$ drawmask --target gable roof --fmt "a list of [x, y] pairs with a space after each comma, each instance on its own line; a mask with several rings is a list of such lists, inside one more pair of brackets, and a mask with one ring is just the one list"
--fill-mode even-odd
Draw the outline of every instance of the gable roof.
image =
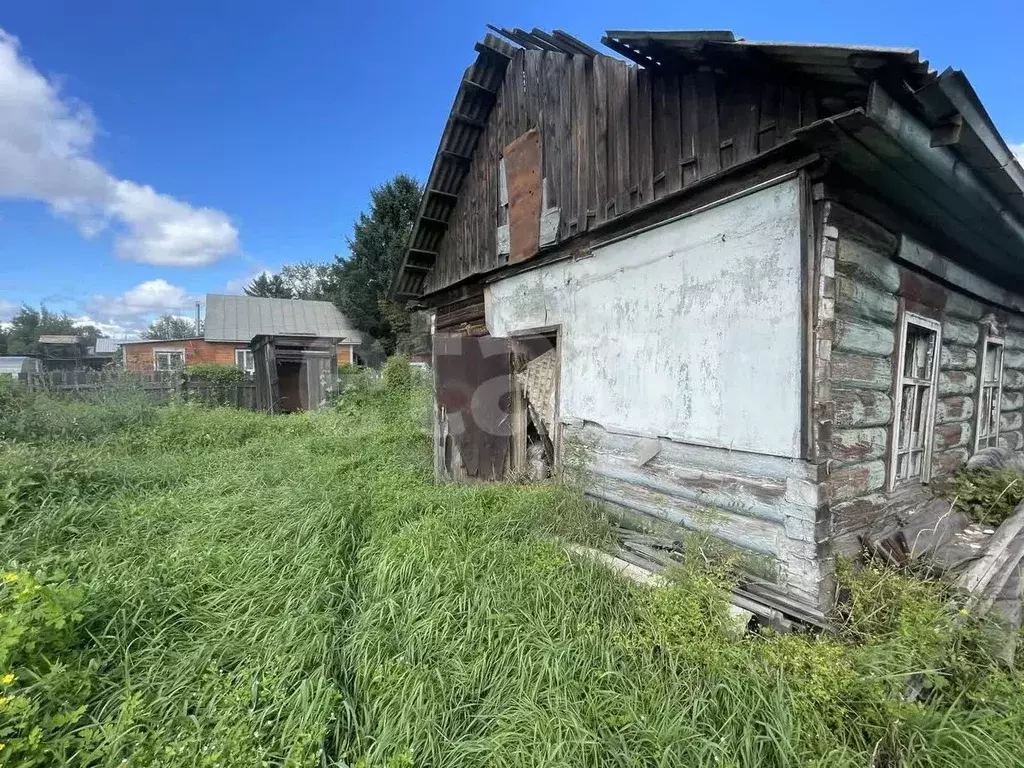
[[257, 335], [307, 335], [342, 339], [347, 343], [360, 343], [363, 337], [331, 302], [227, 295], [208, 294], [206, 298], [206, 312], [204, 338], [208, 341], [248, 342]]
[[[825, 83], [838, 93], [856, 93], [859, 106], [814, 122], [792, 135], [808, 149], [831, 159], [903, 203], [908, 201], [920, 218], [937, 226], [936, 233], [953, 238], [965, 254], [978, 254], [1000, 273], [1024, 275], [1024, 261], [1014, 257], [1024, 245], [1024, 169], [1009, 150], [962, 72], [949, 69], [938, 75], [914, 48], [746, 41], [727, 30], [665, 31], [610, 30], [601, 40], [606, 47], [647, 70], [705, 67], [720, 70], [736, 68], [780, 73], [797, 81]], [[422, 297], [476, 152], [477, 139], [483, 134], [508, 63], [518, 47], [593, 58], [602, 54], [566, 33], [489, 28], [515, 45], [489, 34], [474, 47], [479, 55], [463, 76], [434, 161], [408, 249], [391, 285], [391, 295], [399, 301]], [[902, 150], [907, 154], [906, 167], [892, 170], [899, 177], [882, 183], [878, 174], [868, 170], [881, 158], [883, 167], [892, 155], [892, 141], [905, 144], [911, 125], [919, 126], [928, 141]], [[952, 205], [966, 194], [972, 198], [971, 208], [981, 194], [984, 216], [994, 227], [966, 221], [945, 225]], [[907, 118], [892, 124], [889, 137], [871, 143], [862, 127], [865, 117], [873, 125], [884, 121], [884, 94], [891, 96], [890, 118], [897, 110]], [[919, 173], [923, 152], [937, 163], [925, 176]], [[945, 188], [943, 200], [932, 205], [935, 185]], [[917, 174], [911, 189], [902, 180], [910, 170]], [[948, 227], [960, 227], [954, 237]]]
[[38, 340], [40, 344], [67, 345], [75, 345], [79, 343], [79, 337], [75, 335], [54, 335], [41, 335]]

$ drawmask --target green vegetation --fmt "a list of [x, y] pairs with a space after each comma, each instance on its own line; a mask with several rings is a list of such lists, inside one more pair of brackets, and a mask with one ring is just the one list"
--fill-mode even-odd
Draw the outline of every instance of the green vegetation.
[[202, 363], [189, 366], [186, 371], [192, 379], [206, 381], [216, 384], [224, 385], [239, 382], [246, 380], [246, 373], [236, 366], [213, 363]]
[[994, 470], [989, 468], [970, 469], [963, 468], [954, 477], [945, 495], [953, 501], [955, 508], [964, 512], [968, 517], [977, 522], [997, 526], [1012, 514], [1017, 505], [1024, 500], [1024, 471], [1013, 469]]
[[[338, 412], [272, 417], [228, 409], [176, 405], [155, 409], [133, 400], [118, 407], [65, 403], [0, 388], [0, 535], [4, 560], [0, 607], [0, 765], [286, 766], [916, 766], [1019, 765], [1024, 754], [1024, 676], [989, 661], [987, 631], [943, 588], [877, 569], [842, 574], [852, 597], [833, 637], [742, 635], [729, 615], [722, 591], [730, 577], [725, 563], [709, 567], [698, 552], [680, 566], [670, 587], [650, 591], [567, 552], [559, 537], [601, 545], [605, 528], [573, 490], [553, 485], [433, 486], [425, 397], [396, 373], [341, 399]], [[348, 397], [360, 398], [356, 419], [345, 412]]]

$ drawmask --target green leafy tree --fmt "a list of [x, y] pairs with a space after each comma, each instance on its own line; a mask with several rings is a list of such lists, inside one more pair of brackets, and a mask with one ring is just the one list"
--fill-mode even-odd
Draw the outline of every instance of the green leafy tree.
[[40, 354], [41, 350], [38, 341], [41, 335], [78, 335], [80, 331], [76, 327], [73, 319], [66, 313], [56, 313], [49, 311], [44, 305], [39, 310], [24, 304], [12, 319], [7, 335], [8, 355]]
[[197, 330], [194, 323], [187, 319], [169, 314], [165, 314], [150, 324], [143, 334], [143, 338], [156, 340], [165, 339], [177, 339], [193, 337], [197, 335]]
[[270, 274], [263, 272], [255, 278], [243, 289], [246, 295], [253, 297], [276, 298], [289, 299], [293, 298], [292, 290], [285, 282], [282, 276], [277, 274]]
[[303, 262], [293, 265], [284, 265], [278, 274], [290, 292], [292, 298], [308, 300], [325, 300], [329, 298], [333, 273], [331, 265], [327, 264], [315, 264], [308, 262]]
[[337, 257], [329, 291], [330, 297], [355, 328], [378, 340], [388, 354], [394, 353], [399, 332], [407, 322], [405, 307], [389, 301], [387, 294], [411, 232], [422, 195], [422, 188], [411, 176], [400, 174], [382, 186], [372, 189], [369, 212], [361, 213], [348, 242], [350, 253], [347, 258]]

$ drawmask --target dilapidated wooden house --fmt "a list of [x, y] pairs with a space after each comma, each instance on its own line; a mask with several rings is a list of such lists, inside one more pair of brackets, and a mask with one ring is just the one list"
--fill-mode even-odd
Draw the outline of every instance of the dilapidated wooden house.
[[922, 500], [982, 446], [1024, 447], [1024, 174], [961, 71], [934, 72], [915, 50], [747, 42], [728, 32], [607, 32], [604, 54], [565, 33], [496, 29], [476, 45], [476, 57], [458, 86], [408, 250], [392, 293], [435, 313], [436, 471], [440, 479], [480, 481], [541, 476], [578, 466], [586, 491], [646, 529], [642, 535], [624, 534], [624, 552], [642, 556], [649, 543], [684, 526], [708, 530], [750, 557], [751, 576], [740, 596], [753, 608], [813, 620], [831, 606], [835, 554], [858, 551], [862, 535]]

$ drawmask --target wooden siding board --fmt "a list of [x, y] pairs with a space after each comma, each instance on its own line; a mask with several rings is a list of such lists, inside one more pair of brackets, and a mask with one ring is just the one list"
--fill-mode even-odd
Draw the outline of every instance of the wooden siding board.
[[612, 153], [615, 159], [615, 172], [612, 176], [615, 181], [616, 216], [631, 210], [631, 134], [636, 121], [635, 110], [631, 110], [630, 85], [631, 81], [635, 83], [635, 76], [630, 78], [631, 67], [624, 62], [616, 62], [611, 71], [610, 86], [610, 102], [609, 107], [610, 123], [616, 126], [615, 140], [612, 145]]
[[695, 74], [698, 121], [699, 126], [697, 160], [698, 164], [698, 177], [702, 178], [717, 172], [721, 169], [717, 85], [715, 73], [707, 70], [701, 70]]
[[593, 176], [590, 172], [591, 162], [592, 131], [591, 112], [591, 85], [592, 69], [588, 56], [573, 56], [573, 117], [572, 124], [575, 137], [576, 158], [577, 162], [575, 184], [577, 199], [576, 214], [578, 233], [588, 230], [588, 211], [592, 195]]
[[687, 73], [680, 76], [680, 96], [681, 104], [680, 127], [680, 141], [682, 185], [686, 186], [696, 181], [699, 177], [698, 152], [699, 154], [698, 138], [700, 129], [696, 77], [693, 73]]
[[681, 160], [681, 146], [680, 125], [682, 112], [680, 100], [680, 87], [678, 74], [665, 75], [665, 86], [662, 107], [664, 111], [665, 151], [664, 163], [665, 179], [665, 193], [671, 193], [680, 189], [682, 185]]
[[574, 76], [572, 57], [564, 56], [556, 60], [559, 103], [558, 120], [559, 202], [561, 213], [559, 231], [559, 239], [565, 239], [570, 235], [569, 223], [576, 213], [576, 191], [575, 186], [572, 123], [573, 84]]
[[636, 169], [640, 204], [643, 205], [653, 201], [653, 151], [651, 73], [645, 69], [640, 69], [637, 73], [636, 87], [637, 115], [637, 124], [634, 131], [637, 141]]
[[596, 57], [593, 61], [593, 79], [591, 91], [593, 100], [594, 143], [592, 149], [592, 172], [595, 188], [594, 203], [597, 221], [604, 221], [607, 217], [606, 206], [608, 198], [608, 124], [607, 101], [607, 72], [608, 62], [602, 57]]

